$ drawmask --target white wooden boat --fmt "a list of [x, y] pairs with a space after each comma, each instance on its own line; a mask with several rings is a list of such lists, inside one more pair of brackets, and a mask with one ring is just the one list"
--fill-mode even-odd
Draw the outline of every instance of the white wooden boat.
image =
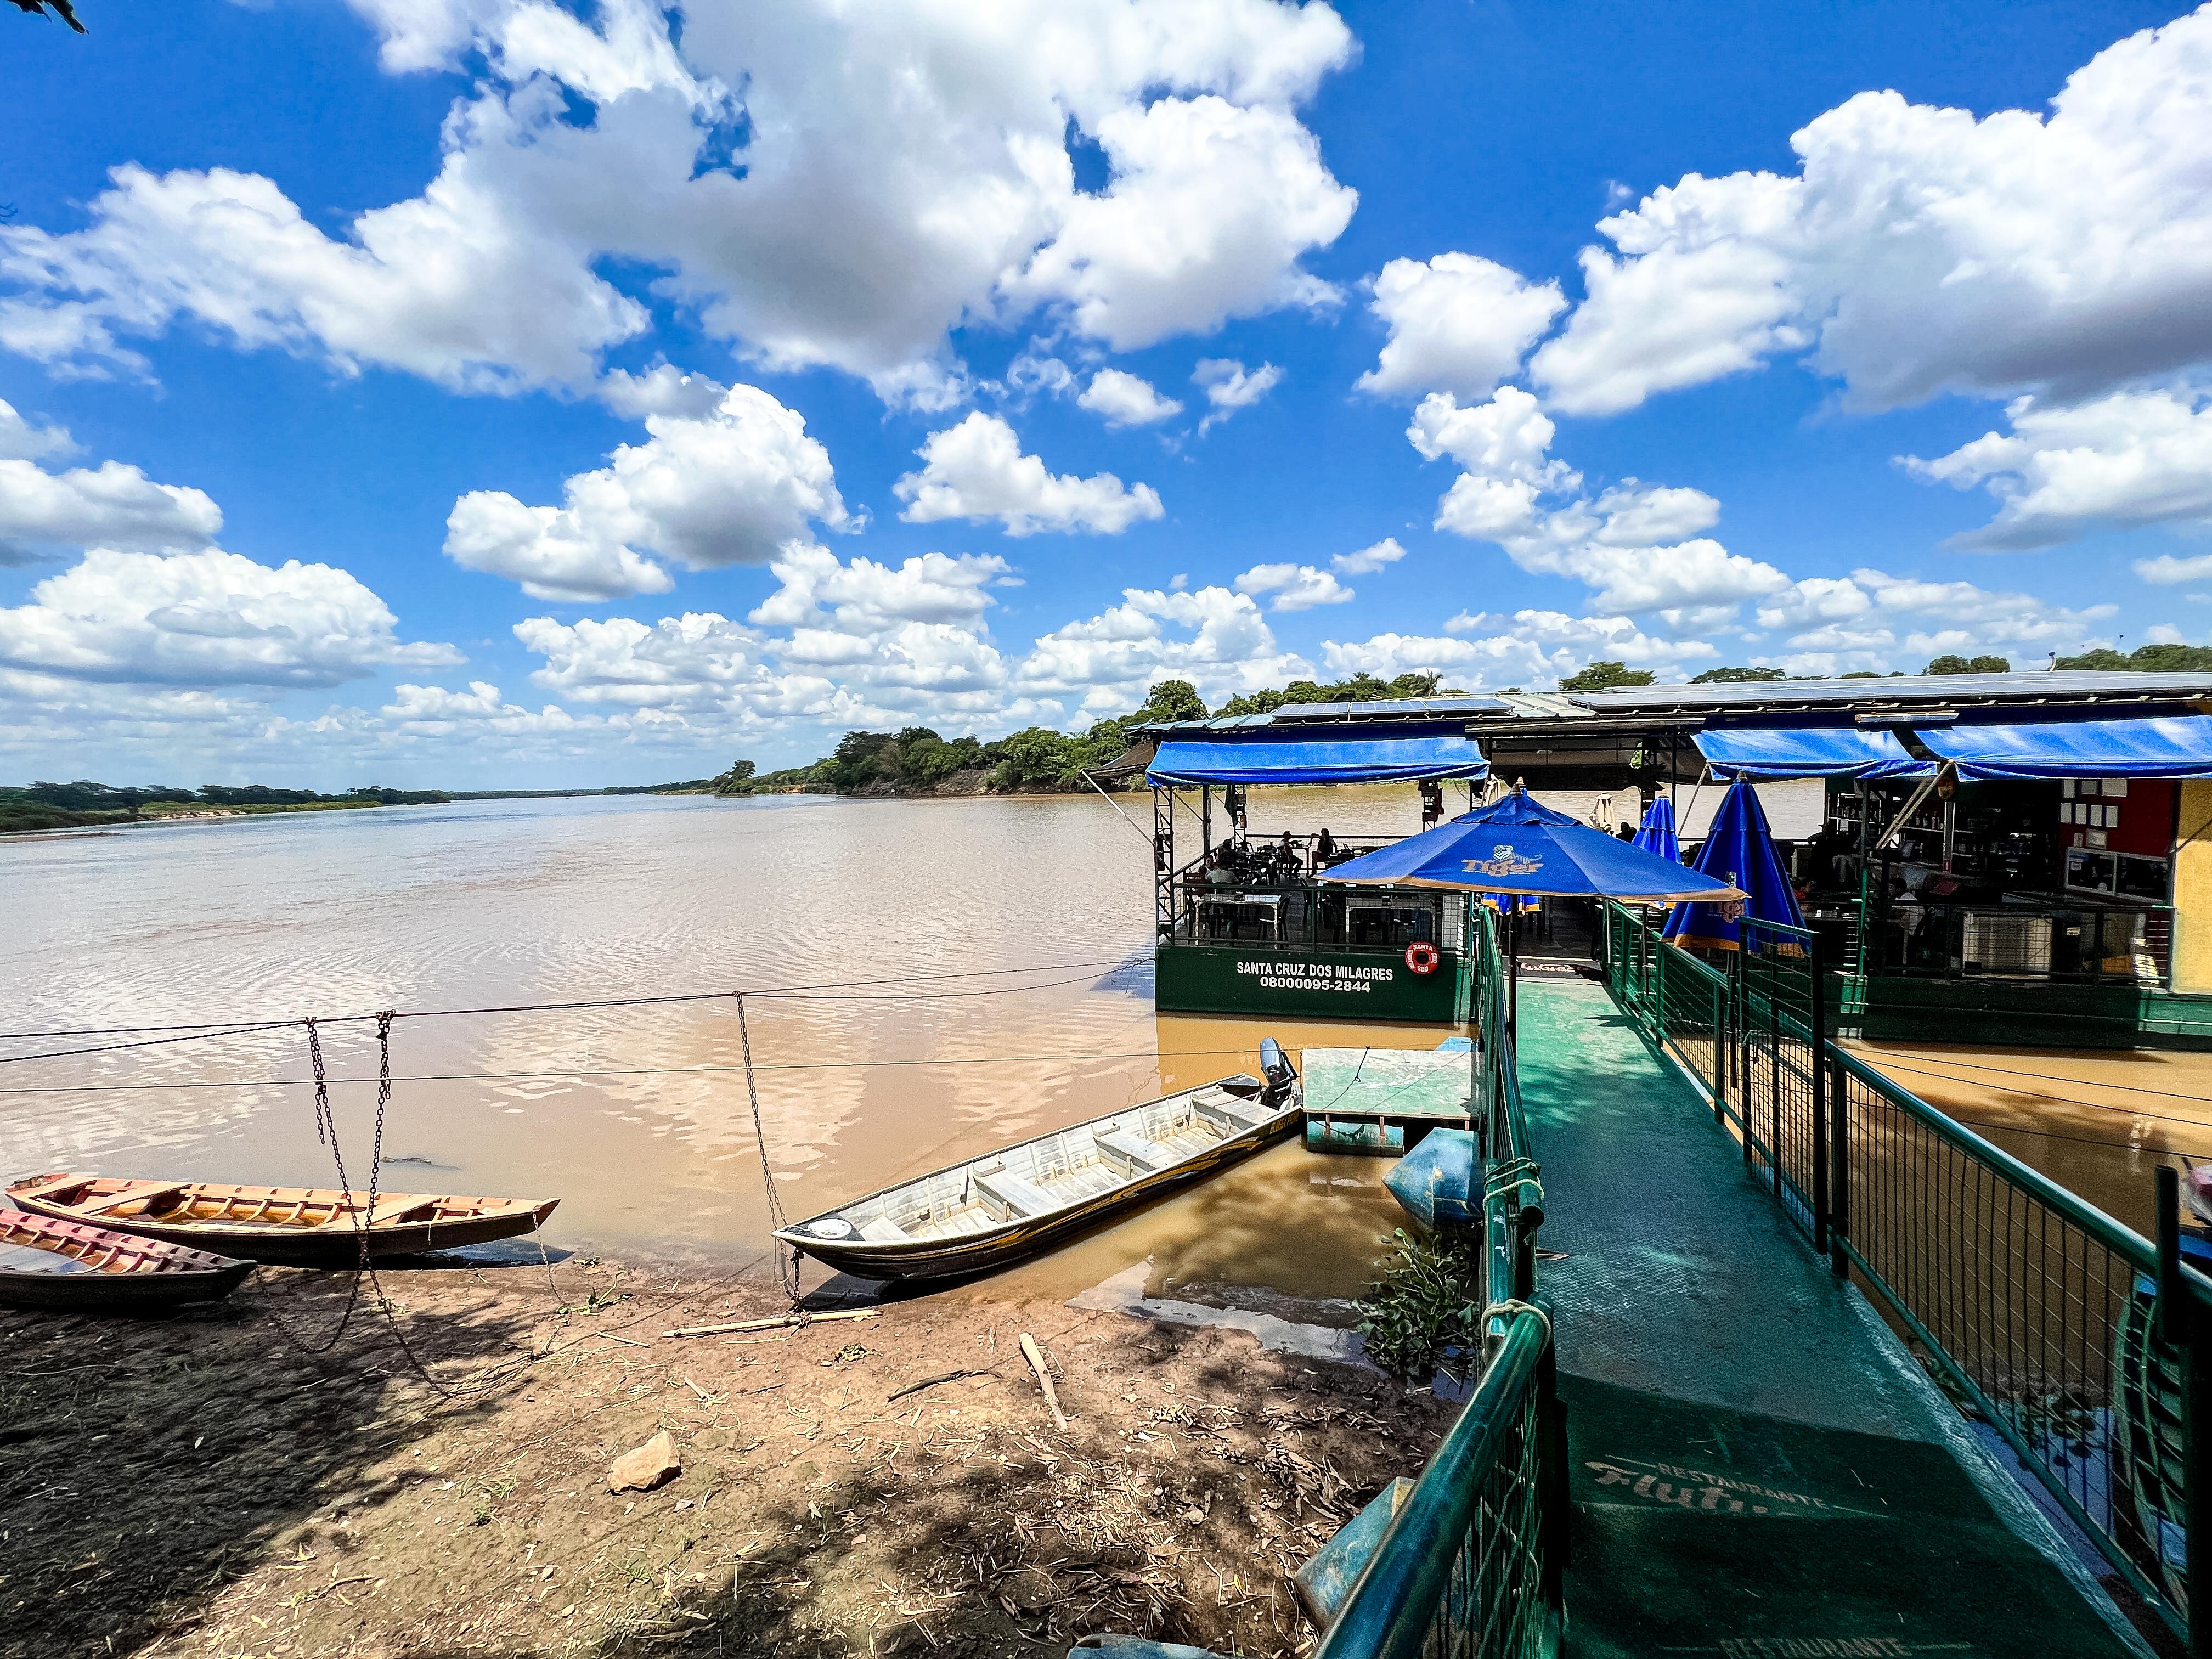
[[775, 1237], [840, 1271], [878, 1280], [964, 1276], [1000, 1267], [1035, 1253], [1234, 1162], [1296, 1128], [1303, 1110], [1301, 1083], [1272, 1038], [1261, 1045], [1264, 1079], [1241, 1074], [1042, 1136], [873, 1194], [780, 1231]]

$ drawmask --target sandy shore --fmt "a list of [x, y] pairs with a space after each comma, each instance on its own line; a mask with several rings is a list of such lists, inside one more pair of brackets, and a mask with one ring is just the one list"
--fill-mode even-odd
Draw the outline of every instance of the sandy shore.
[[[1311, 1641], [1287, 1574], [1392, 1475], [1419, 1469], [1452, 1409], [1362, 1369], [1265, 1351], [1243, 1332], [1170, 1327], [1059, 1303], [927, 1297], [797, 1331], [673, 1340], [666, 1329], [779, 1312], [781, 1300], [759, 1281], [702, 1282], [577, 1259], [545, 1266], [386, 1271], [397, 1327], [439, 1386], [424, 1382], [365, 1284], [351, 1327], [319, 1358], [301, 1352], [336, 1327], [350, 1276], [268, 1272], [223, 1307], [158, 1322], [95, 1321], [0, 1310], [0, 1653], [238, 1656], [1041, 1654], [1091, 1631], [1121, 1631], [1248, 1654], [1291, 1654]], [[651, 1492], [610, 1492], [609, 1464], [665, 1429], [682, 1472]], [[1016, 1344], [1025, 1330], [1048, 1352], [1069, 1425], [1060, 1431]]]

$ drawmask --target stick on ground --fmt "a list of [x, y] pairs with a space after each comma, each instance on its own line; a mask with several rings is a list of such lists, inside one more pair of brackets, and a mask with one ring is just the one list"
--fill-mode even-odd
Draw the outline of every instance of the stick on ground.
[[814, 1322], [877, 1316], [880, 1310], [873, 1309], [833, 1310], [811, 1314], [800, 1312], [781, 1316], [678, 1328], [664, 1332], [663, 1337], [678, 1338], [801, 1327]]
[[1045, 1399], [1060, 1431], [1065, 1434], [1067, 1428], [1067, 1421], [1058, 1402], [1056, 1392], [1042, 1350], [1031, 1334], [1024, 1332], [1019, 1338], [1020, 1348], [1037, 1376]]

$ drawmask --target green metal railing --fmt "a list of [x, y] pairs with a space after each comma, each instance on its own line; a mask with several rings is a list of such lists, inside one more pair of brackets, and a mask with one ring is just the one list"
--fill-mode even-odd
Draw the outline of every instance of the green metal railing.
[[1746, 1160], [1840, 1273], [1856, 1273], [1929, 1368], [1995, 1431], [2130, 1587], [2198, 1655], [2212, 1656], [2212, 1619], [2191, 1620], [2187, 1590], [2201, 1552], [2211, 1569], [2212, 1506], [2212, 1281], [2182, 1262], [2175, 1173], [2161, 1169], [2160, 1241], [2154, 1244], [1909, 1092], [1826, 1036], [1828, 994], [1841, 976], [1826, 975], [1809, 933], [1754, 926], [1725, 974], [1658, 938], [1644, 916], [1610, 905], [1606, 932], [1607, 988], [1656, 1048], [1679, 1062], [1741, 1142]]
[[1484, 910], [1474, 936], [1480, 1036], [1476, 1078], [1484, 1188], [1484, 1366], [1467, 1407], [1407, 1498], [1323, 1638], [1316, 1659], [1413, 1659], [1416, 1657], [1548, 1659], [1558, 1652], [1564, 1621], [1567, 1468], [1549, 1311], [1535, 1298], [1534, 1235], [1542, 1218], [1542, 1192], [1522, 1107], [1494, 914]]

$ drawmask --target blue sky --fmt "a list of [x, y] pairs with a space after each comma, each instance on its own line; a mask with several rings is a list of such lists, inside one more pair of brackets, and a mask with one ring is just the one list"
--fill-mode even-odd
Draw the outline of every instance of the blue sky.
[[2130, 6], [1553, 7], [1111, 0], [846, 8], [555, 7], [538, 0], [186, 1], [153, 11], [84, 0], [85, 37], [33, 17], [9, 21], [0, 283], [0, 776], [461, 785], [635, 782], [811, 758], [847, 726], [1080, 727], [1176, 674], [1214, 698], [1297, 676], [1437, 668], [1462, 687], [1541, 686], [1597, 655], [1682, 678], [1721, 663], [1915, 671], [1938, 651], [1997, 651], [2025, 667], [2096, 642], [2205, 639], [2212, 628], [2212, 16]]

